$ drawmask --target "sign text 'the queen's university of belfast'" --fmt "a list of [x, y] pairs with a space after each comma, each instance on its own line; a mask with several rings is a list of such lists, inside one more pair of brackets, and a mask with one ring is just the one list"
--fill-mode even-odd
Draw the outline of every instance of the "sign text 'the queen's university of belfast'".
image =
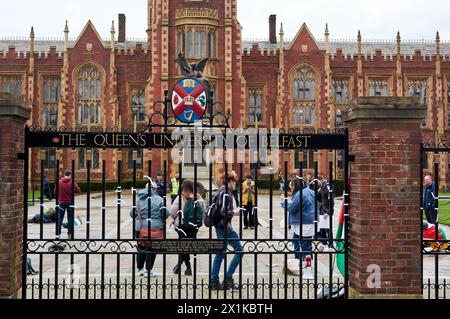
[[162, 149], [171, 149], [172, 159], [177, 163], [190, 159], [194, 162], [188, 164], [203, 163], [244, 163], [249, 160], [253, 163], [261, 163], [276, 171], [278, 167], [280, 151], [295, 149], [299, 150], [318, 149], [325, 147], [332, 149], [340, 143], [345, 135], [311, 134], [281, 134], [278, 129], [228, 129], [224, 130], [211, 128], [201, 128], [195, 127], [191, 129], [179, 128], [167, 133], [136, 133], [72, 132], [36, 132], [28, 139], [30, 147], [43, 147], [50, 144], [57, 148], [77, 148], [82, 147], [89, 148]]

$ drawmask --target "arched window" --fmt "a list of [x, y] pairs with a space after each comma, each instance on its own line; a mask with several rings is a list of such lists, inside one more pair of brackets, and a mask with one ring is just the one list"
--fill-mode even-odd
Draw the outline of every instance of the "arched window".
[[61, 81], [59, 76], [45, 76], [43, 79], [43, 126], [57, 126], [58, 104], [60, 100]]
[[22, 77], [19, 75], [9, 76], [11, 75], [4, 75], [0, 76], [0, 85], [1, 93], [10, 93], [15, 95], [19, 97], [22, 96]]
[[101, 123], [101, 109], [102, 87], [100, 71], [92, 64], [87, 64], [78, 72], [77, 83], [78, 87], [77, 94], [77, 124], [88, 125], [97, 125]]
[[316, 121], [316, 74], [309, 66], [303, 66], [294, 71], [292, 83], [293, 93], [293, 103], [292, 107], [293, 117], [293, 125], [309, 125], [314, 126]]
[[88, 159], [86, 150], [87, 151], [89, 149], [79, 149], [78, 152], [78, 169], [83, 170], [83, 169], [87, 169], [88, 165], [88, 162], [90, 162], [90, 168], [96, 170], [100, 168], [100, 153], [99, 149], [91, 149], [92, 159], [92, 160]]
[[[211, 58], [216, 58], [217, 54], [217, 40], [216, 29], [202, 27], [190, 26], [186, 29], [178, 29], [177, 36], [178, 53], [185, 53], [186, 57], [190, 59], [200, 59], [208, 57]], [[186, 41], [187, 43], [187, 49], [186, 46]]]
[[133, 88], [132, 91], [132, 102], [131, 100], [132, 108], [132, 122], [136, 121], [137, 122], [141, 122], [145, 121], [145, 88]]

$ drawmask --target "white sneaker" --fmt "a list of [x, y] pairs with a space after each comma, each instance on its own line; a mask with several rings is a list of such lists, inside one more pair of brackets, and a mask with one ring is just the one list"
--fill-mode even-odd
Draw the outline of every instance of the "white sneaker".
[[146, 269], [142, 275], [142, 277], [147, 278], [157, 277], [156, 276], [156, 274], [152, 271], [148, 271]]
[[147, 271], [144, 269], [138, 269], [135, 273], [136, 276], [143, 276], [143, 274]]
[[310, 280], [314, 279], [313, 273], [312, 271], [312, 267], [307, 267], [303, 269], [302, 279], [308, 279]]

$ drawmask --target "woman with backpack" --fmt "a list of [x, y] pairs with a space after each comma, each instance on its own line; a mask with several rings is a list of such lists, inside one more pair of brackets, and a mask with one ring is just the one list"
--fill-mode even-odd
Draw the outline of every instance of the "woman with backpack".
[[[192, 180], [187, 179], [183, 181], [181, 188], [181, 199], [178, 195], [174, 201], [171, 208], [171, 216], [174, 220], [173, 224], [179, 236], [180, 240], [187, 239], [195, 239], [199, 228], [202, 226], [203, 216], [206, 212], [206, 205], [202, 196], [200, 195], [198, 185], [197, 188], [197, 195], [194, 197], [195, 185]], [[192, 271], [189, 254], [179, 254], [178, 262], [173, 269], [173, 274], [179, 274], [182, 264], [185, 263], [186, 267], [185, 276], [192, 276]]]
[[144, 277], [151, 277], [156, 276], [152, 270], [156, 259], [156, 254], [149, 252], [151, 251], [146, 242], [151, 242], [146, 238], [157, 239], [162, 239], [164, 235], [163, 231], [164, 227], [165, 221], [169, 214], [163, 207], [163, 198], [157, 195], [156, 191], [157, 187], [156, 183], [151, 182], [150, 201], [151, 207], [149, 216], [149, 209], [148, 205], [149, 201], [149, 196], [148, 185], [142, 190], [137, 193], [137, 207], [131, 209], [130, 216], [135, 220], [135, 236], [138, 241], [137, 268], [138, 268], [137, 275]]
[[[210, 290], [221, 290], [226, 289], [235, 290], [239, 290], [239, 285], [234, 282], [233, 275], [242, 259], [243, 248], [239, 240], [239, 236], [233, 228], [232, 225], [232, 218], [240, 213], [239, 207], [234, 209], [233, 200], [232, 189], [236, 187], [238, 179], [236, 172], [232, 171], [226, 174], [223, 179], [223, 185], [214, 196], [212, 203], [217, 208], [210, 212], [210, 218], [215, 221], [209, 223], [210, 227], [214, 226], [216, 231], [217, 239], [225, 241], [225, 244], [231, 246], [234, 250], [235, 254], [228, 267], [223, 283], [219, 283], [219, 274], [222, 263], [225, 257], [225, 252], [223, 253], [216, 254], [213, 262], [211, 274], [211, 281]], [[214, 215], [218, 215], [217, 221]]]

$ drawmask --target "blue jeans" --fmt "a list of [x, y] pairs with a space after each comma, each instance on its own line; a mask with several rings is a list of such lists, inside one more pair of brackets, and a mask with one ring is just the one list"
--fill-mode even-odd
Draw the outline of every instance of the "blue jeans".
[[[233, 275], [239, 264], [242, 258], [242, 254], [243, 248], [239, 240], [234, 240], [232, 241], [227, 241], [226, 244], [231, 246], [234, 250], [235, 254], [227, 270], [226, 279], [232, 279]], [[220, 254], [216, 254], [213, 263], [211, 277], [211, 282], [214, 284], [219, 283], [219, 273], [222, 262], [226, 254], [222, 253]], [[217, 239], [225, 239], [225, 232], [224, 227], [220, 226], [215, 226], [216, 231]], [[238, 235], [232, 228], [227, 235], [227, 239], [239, 239]]]
[[67, 209], [68, 219], [68, 234], [73, 236], [74, 232], [73, 233], [74, 227], [74, 209], [71, 204], [60, 204], [58, 209], [57, 216], [57, 231], [56, 235], [58, 236], [61, 235], [61, 230], [64, 218], [65, 212]]
[[295, 253], [295, 258], [300, 260], [304, 260], [305, 258], [306, 257], [311, 255], [312, 251], [312, 242], [303, 240], [302, 239], [312, 239], [312, 237], [304, 237], [301, 239], [300, 240], [300, 236], [294, 233], [293, 237], [293, 241]]

